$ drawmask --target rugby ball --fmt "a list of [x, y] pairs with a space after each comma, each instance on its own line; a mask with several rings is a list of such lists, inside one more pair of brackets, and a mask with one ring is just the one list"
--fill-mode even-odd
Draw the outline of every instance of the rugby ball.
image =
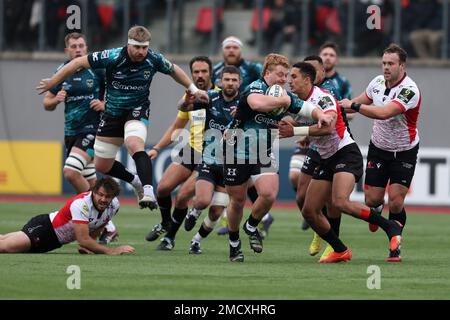
[[[283, 91], [284, 91], [283, 87], [277, 84], [275, 84], [271, 86], [266, 90], [266, 95], [277, 97], [279, 97], [283, 95]], [[272, 116], [276, 116], [280, 115], [285, 112], [285, 109], [283, 107], [279, 107], [268, 112], [266, 113]]]

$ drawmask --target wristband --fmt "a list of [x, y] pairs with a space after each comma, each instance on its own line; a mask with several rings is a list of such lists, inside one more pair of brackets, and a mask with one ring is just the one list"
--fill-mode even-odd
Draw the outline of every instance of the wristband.
[[309, 126], [301, 126], [299, 127], [294, 127], [293, 130], [294, 136], [308, 136], [309, 134]]
[[353, 102], [350, 107], [351, 109], [357, 112], [359, 112], [361, 105], [362, 104]]
[[188, 89], [192, 95], [195, 95], [199, 90], [195, 85], [194, 83], [191, 83]]
[[160, 152], [160, 148], [159, 148], [155, 146], [151, 148], [153, 149], [151, 150], [154, 150], [158, 152]]

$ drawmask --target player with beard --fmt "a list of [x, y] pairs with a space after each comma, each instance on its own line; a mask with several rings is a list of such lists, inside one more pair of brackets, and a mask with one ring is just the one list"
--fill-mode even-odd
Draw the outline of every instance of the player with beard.
[[[229, 198], [225, 190], [223, 178], [222, 139], [223, 133], [227, 126], [233, 119], [232, 114], [239, 102], [239, 93], [238, 89], [240, 85], [239, 69], [233, 66], [227, 66], [223, 69], [221, 78], [222, 90], [212, 90], [208, 91], [209, 103], [197, 102], [189, 95], [179, 103], [179, 109], [184, 111], [189, 110], [204, 110], [206, 114], [204, 140], [202, 159], [202, 163], [198, 166], [198, 175], [195, 187], [195, 193], [193, 209], [199, 212], [210, 205], [215, 210], [210, 210], [208, 215], [204, 220], [199, 230], [194, 236], [191, 242], [189, 254], [198, 254], [202, 253], [200, 246], [201, 240], [207, 237], [214, 228], [224, 209], [229, 204]], [[170, 250], [174, 247], [175, 243], [174, 239], [180, 225], [174, 222], [163, 239], [160, 246], [164, 246], [165, 250]], [[189, 231], [194, 227], [196, 219], [192, 219], [192, 216], [187, 216], [185, 223], [185, 228]]]
[[[158, 153], [173, 142], [181, 130], [190, 122], [189, 133], [189, 144], [180, 150], [179, 156], [168, 166], [158, 184], [156, 195], [161, 214], [161, 222], [155, 225], [146, 237], [146, 241], [154, 241], [169, 230], [171, 223], [181, 223], [186, 215], [189, 200], [193, 197], [195, 190], [196, 168], [200, 161], [202, 150], [205, 115], [205, 110], [198, 110], [190, 112], [178, 111], [176, 119], [170, 126], [159, 141], [147, 154], [153, 160], [157, 157]], [[211, 81], [212, 64], [209, 58], [205, 56], [197, 56], [192, 58], [189, 64], [192, 77], [194, 83], [199, 89], [203, 90], [218, 89]], [[181, 183], [182, 185], [178, 191], [175, 200], [175, 208], [172, 214], [172, 201], [171, 194]], [[201, 213], [193, 213], [198, 215]]]
[[[242, 49], [243, 45], [240, 39], [231, 35], [222, 41], [222, 51], [224, 60], [213, 67], [213, 82], [221, 88], [220, 79], [221, 72], [225, 66], [231, 65], [240, 69], [241, 84], [239, 89], [242, 93], [253, 81], [257, 80], [261, 77], [262, 65], [259, 63], [248, 61], [242, 57]], [[273, 216], [268, 212], [263, 218], [260, 226], [261, 234], [263, 237], [267, 235], [269, 229], [274, 220]], [[247, 194], [250, 199], [253, 203], [257, 200], [258, 195], [254, 186], [250, 183]], [[218, 235], [224, 235], [228, 233], [228, 228], [226, 219], [226, 209], [224, 213], [224, 218], [222, 222], [222, 226], [218, 231]]]
[[[403, 229], [406, 223], [406, 212], [404, 206], [404, 202], [414, 175], [419, 147], [419, 137], [417, 125], [422, 96], [417, 85], [406, 73], [407, 52], [397, 44], [391, 44], [384, 50], [382, 58], [383, 75], [377, 76], [370, 82], [365, 91], [351, 101], [347, 99], [340, 101], [340, 105], [346, 110], [357, 112], [369, 118], [374, 119], [373, 128], [367, 159], [364, 191], [366, 204], [372, 207], [383, 206], [387, 186], [389, 182], [388, 197], [389, 219], [399, 222]], [[396, 251], [390, 251], [387, 260], [393, 262], [401, 261], [400, 246]], [[373, 224], [368, 227], [373, 233], [379, 228]]]
[[90, 192], [82, 193], [72, 198], [59, 210], [49, 214], [44, 214], [33, 217], [20, 231], [0, 235], [0, 253], [43, 253], [51, 251], [76, 240], [79, 245], [79, 253], [86, 254], [93, 253], [100, 254], [117, 255], [135, 252], [134, 248], [127, 245], [112, 248], [99, 244], [95, 240], [105, 226], [118, 212], [120, 205], [117, 197], [120, 192], [119, 184], [110, 177], [104, 177], [96, 181]]
[[[94, 161], [96, 170], [100, 172], [123, 180], [133, 185], [138, 196], [138, 203], [141, 208], [149, 208], [153, 210], [157, 208], [157, 202], [153, 192], [152, 179], [152, 163], [144, 149], [147, 136], [150, 110], [150, 86], [154, 75], [159, 72], [169, 75], [196, 96], [206, 98], [206, 92], [198, 89], [181, 68], [167, 60], [163, 55], [149, 49], [151, 34], [144, 26], [134, 26], [129, 30], [127, 43], [126, 47], [105, 50], [74, 59], [49, 79], [42, 79], [36, 89], [42, 94], [60, 83], [81, 68], [106, 69], [106, 108], [101, 118], [94, 145], [95, 154]], [[128, 171], [121, 163], [115, 160], [118, 151], [124, 143], [136, 166], [137, 176]]]

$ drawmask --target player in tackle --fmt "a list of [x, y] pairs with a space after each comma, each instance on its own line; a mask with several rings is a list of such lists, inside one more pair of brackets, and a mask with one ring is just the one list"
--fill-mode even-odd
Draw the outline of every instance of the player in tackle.
[[[150, 112], [149, 90], [154, 75], [158, 72], [170, 75], [174, 80], [182, 85], [194, 95], [207, 99], [206, 92], [198, 89], [182, 69], [169, 61], [161, 54], [149, 49], [151, 34], [144, 26], [133, 26], [128, 33], [128, 41], [125, 47], [106, 50], [97, 52], [74, 59], [49, 79], [42, 79], [37, 89], [41, 94], [58, 84], [81, 68], [106, 69], [106, 109], [101, 118], [94, 145], [95, 154], [94, 163], [97, 171], [123, 180], [133, 185], [138, 195], [138, 201], [141, 208], [147, 207], [152, 210], [157, 208], [157, 201], [153, 192], [152, 179], [152, 163], [144, 149]], [[137, 177], [131, 173], [119, 162], [115, 160], [116, 155], [123, 142], [135, 162]]]

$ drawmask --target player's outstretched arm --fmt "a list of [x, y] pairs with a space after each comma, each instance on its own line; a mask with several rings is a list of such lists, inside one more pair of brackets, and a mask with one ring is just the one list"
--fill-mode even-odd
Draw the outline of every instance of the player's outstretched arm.
[[50, 78], [42, 79], [39, 84], [36, 88], [40, 94], [42, 94], [54, 87], [60, 83], [65, 79], [76, 72], [78, 70], [82, 68], [90, 68], [90, 65], [88, 61], [87, 55], [82, 57], [76, 58], [67, 64], [56, 73]]
[[76, 239], [80, 247], [84, 248], [91, 252], [98, 254], [119, 255], [125, 253], [130, 253], [134, 252], [134, 248], [130, 246], [126, 246], [114, 247], [115, 248], [105, 246], [97, 243], [89, 234], [89, 228], [87, 224], [73, 223], [74, 230]]
[[203, 101], [208, 101], [208, 96], [206, 92], [197, 88], [190, 78], [188, 76], [178, 65], [174, 64], [174, 71], [171, 75], [174, 80], [185, 87], [186, 89], [190, 91], [191, 94], [195, 95], [196, 98]]

